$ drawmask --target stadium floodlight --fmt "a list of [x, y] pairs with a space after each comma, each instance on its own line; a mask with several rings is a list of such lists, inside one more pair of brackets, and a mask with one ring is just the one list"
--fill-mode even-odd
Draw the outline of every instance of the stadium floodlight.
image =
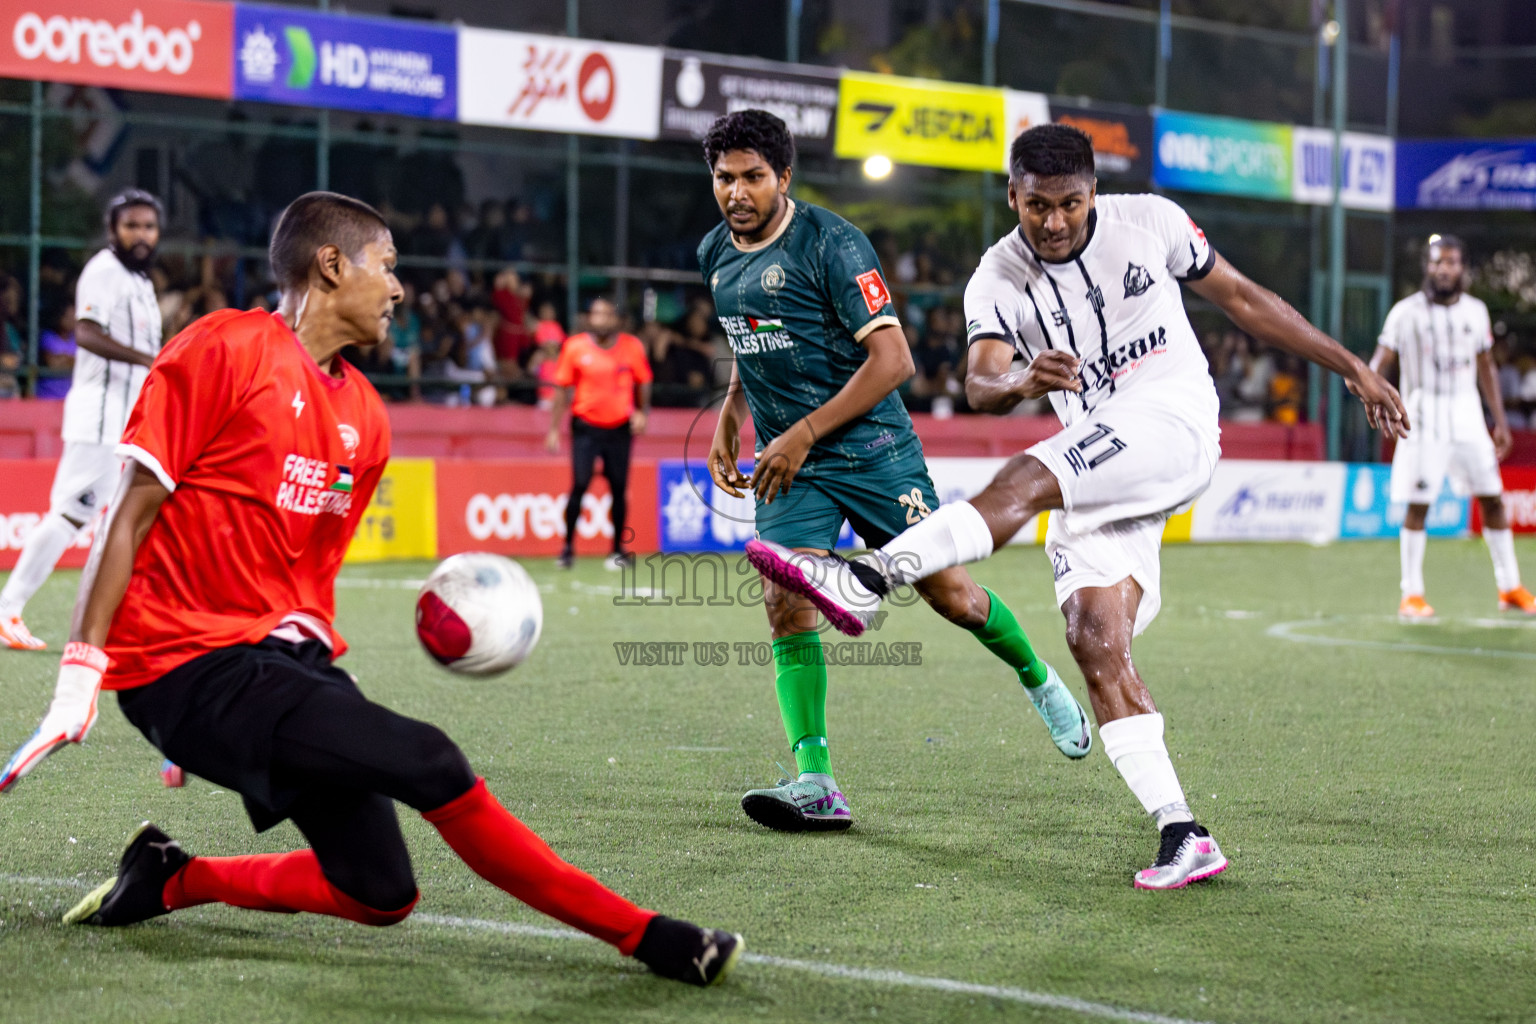
[[1341, 28], [1338, 20], [1330, 20], [1321, 27], [1321, 35], [1322, 41], [1325, 46], [1332, 46], [1338, 38], [1341, 32]]
[[875, 180], [884, 180], [893, 172], [893, 164], [890, 158], [883, 155], [876, 154], [869, 157], [863, 162], [863, 172], [866, 177]]

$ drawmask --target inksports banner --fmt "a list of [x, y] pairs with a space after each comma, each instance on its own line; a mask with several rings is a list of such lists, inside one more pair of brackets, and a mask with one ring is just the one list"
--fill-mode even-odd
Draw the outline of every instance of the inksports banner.
[[1235, 195], [1284, 200], [1292, 199], [1292, 129], [1291, 125], [1165, 111], [1158, 114], [1154, 122], [1154, 181], [1160, 187], [1197, 192]]
[[408, 22], [311, 13], [287, 8], [240, 4], [235, 6], [234, 98], [304, 106], [382, 112], [425, 118], [453, 120], [457, 116], [457, 36], [454, 29]]
[[794, 136], [798, 153], [831, 154], [838, 103], [839, 75], [835, 72], [816, 73], [802, 66], [761, 62], [731, 62], [706, 54], [668, 51], [663, 61], [660, 136], [663, 140], [700, 141], [712, 122], [724, 114], [748, 108], [764, 109], [782, 118]]
[[1000, 171], [1009, 139], [1004, 90], [866, 73], [844, 72], [841, 78], [834, 148], [838, 157], [861, 159], [873, 155], [884, 155], [896, 162], [961, 169]]
[[18, 0], [5, 4], [0, 19], [0, 77], [66, 82], [75, 84], [226, 99], [231, 95], [233, 5], [192, 0], [159, 0], [151, 5], [127, 0]]
[[1153, 120], [1146, 112], [1127, 112], [1095, 105], [1064, 105], [1052, 103], [1050, 107], [1050, 121], [1076, 127], [1088, 134], [1093, 143], [1097, 175], [1101, 177], [1149, 182], [1152, 176]]

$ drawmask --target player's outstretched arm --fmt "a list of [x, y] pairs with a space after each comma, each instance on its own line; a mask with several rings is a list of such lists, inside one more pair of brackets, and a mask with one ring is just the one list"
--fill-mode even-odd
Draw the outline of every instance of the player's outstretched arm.
[[737, 365], [733, 362], [729, 384], [716, 425], [707, 462], [709, 472], [716, 486], [736, 498], [744, 497], [743, 488], [750, 486], [750, 479], [739, 471], [740, 431], [749, 413]]
[[103, 648], [111, 622], [128, 586], [136, 551], [170, 492], [146, 469], [136, 464], [126, 472], [111, 505], [113, 510], [93, 548], [81, 581], [70, 637], [62, 659], [53, 699], [36, 733], [15, 752], [0, 774], [0, 792], [5, 792], [52, 753], [66, 745], [83, 741], [96, 720], [98, 693], [109, 662]]
[[104, 328], [91, 320], [81, 319], [77, 324], [75, 335], [76, 341], [79, 347], [105, 359], [148, 367], [152, 365], [154, 357], [149, 354], [124, 345], [111, 338]]
[[1365, 405], [1369, 425], [1405, 437], [1410, 426], [1400, 395], [1382, 376], [1326, 334], [1316, 329], [1296, 310], [1276, 294], [1252, 281], [1217, 253], [1212, 271], [1200, 280], [1186, 282], [1190, 289], [1220, 307], [1237, 326], [1262, 342], [1301, 357], [1341, 375], [1349, 388]]
[[862, 341], [869, 356], [843, 387], [824, 404], [798, 421], [768, 444], [761, 453], [752, 480], [752, 487], [765, 504], [770, 504], [780, 493], [787, 492], [794, 477], [817, 440], [866, 413], [913, 375], [915, 368], [904, 332], [896, 325], [885, 325], [874, 330]]
[[997, 337], [981, 337], [970, 345], [965, 384], [967, 402], [976, 411], [1004, 415], [1023, 400], [1041, 397], [1052, 391], [1081, 391], [1079, 359], [1064, 351], [1048, 350], [1035, 357], [1024, 370], [1011, 371], [1014, 349], [1012, 343]]

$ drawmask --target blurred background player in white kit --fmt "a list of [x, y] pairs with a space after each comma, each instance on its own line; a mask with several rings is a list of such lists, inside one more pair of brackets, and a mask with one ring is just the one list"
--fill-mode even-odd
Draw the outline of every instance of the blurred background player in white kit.
[[107, 246], [86, 263], [76, 287], [77, 351], [71, 387], [64, 405], [62, 435], [64, 446], [51, 491], [49, 512], [27, 536], [16, 566], [0, 595], [0, 645], [19, 650], [41, 650], [47, 644], [32, 635], [21, 618], [25, 605], [47, 579], [62, 555], [114, 490], [122, 464], [113, 452], [161, 343], [161, 314], [149, 275], [159, 240], [162, 208], [159, 200], [148, 192], [130, 188], [113, 199], [106, 212]]
[[[1413, 428], [1395, 449], [1390, 482], [1391, 501], [1408, 503], [1400, 536], [1401, 586], [1400, 618], [1429, 618], [1435, 611], [1426, 601], [1423, 566], [1426, 547], [1425, 518], [1447, 475], [1457, 495], [1474, 494], [1481, 505], [1484, 538], [1492, 557], [1500, 609], [1536, 614], [1536, 598], [1522, 585], [1503, 497], [1498, 463], [1510, 453], [1512, 443], [1493, 356], [1491, 322], [1486, 304], [1464, 292], [1466, 281], [1465, 244], [1453, 235], [1432, 235], [1425, 250], [1425, 273], [1422, 290], [1394, 305], [1385, 320], [1370, 366], [1383, 374], [1400, 362], [1400, 388]], [[1494, 418], [1491, 437], [1485, 422], [1479, 388]]]

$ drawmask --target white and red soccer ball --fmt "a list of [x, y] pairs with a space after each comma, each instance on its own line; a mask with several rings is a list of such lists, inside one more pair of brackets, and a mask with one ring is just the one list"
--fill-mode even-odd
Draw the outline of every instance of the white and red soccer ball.
[[519, 563], [491, 553], [462, 553], [444, 560], [425, 581], [418, 596], [416, 613], [417, 635], [429, 655], [453, 672], [485, 677], [504, 672], [520, 664], [533, 650], [541, 634], [543, 614], [538, 586]]

